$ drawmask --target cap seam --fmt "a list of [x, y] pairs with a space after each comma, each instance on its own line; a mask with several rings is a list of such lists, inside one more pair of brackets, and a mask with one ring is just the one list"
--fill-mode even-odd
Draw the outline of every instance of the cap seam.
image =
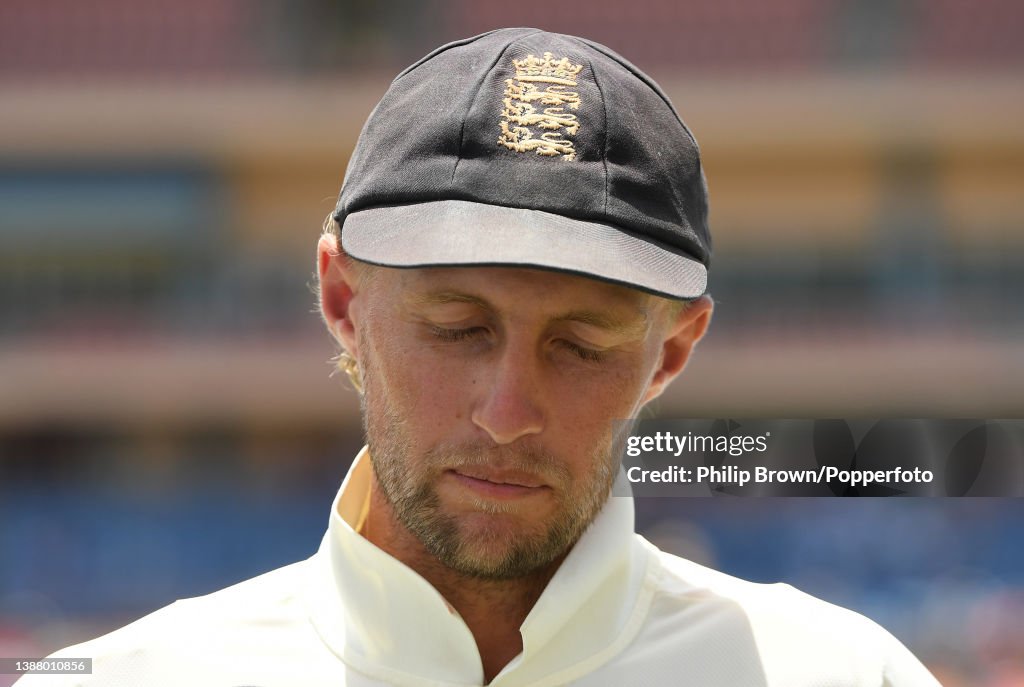
[[591, 60], [587, 57], [587, 62], [594, 79], [594, 82], [600, 96], [604, 114], [603, 141], [601, 157], [604, 174], [604, 188], [602, 213], [605, 217], [607, 222], [608, 215], [609, 181], [609, 175], [607, 163], [608, 145], [608, 132], [609, 126], [607, 102], [599, 82], [596, 70], [594, 68]]
[[579, 38], [580, 41], [586, 44], [615, 62], [631, 73], [635, 77], [642, 82], [665, 103], [694, 145], [699, 155], [699, 146], [688, 126], [682, 119], [674, 105], [662, 89], [655, 84], [643, 71], [606, 47], [583, 38]]
[[[584, 40], [586, 44], [591, 45], [599, 52], [621, 66], [651, 89], [665, 104], [693, 144], [697, 154], [698, 166], [700, 158], [699, 148], [691, 133], [671, 103], [660, 89], [652, 87], [645, 75], [641, 74], [637, 68], [623, 63], [624, 58], [619, 58], [609, 54], [604, 50], [599, 49], [596, 44], [592, 44]], [[684, 195], [678, 187], [673, 176], [669, 172], [659, 156], [654, 156], [652, 162], [657, 165], [662, 176], [666, 181], [680, 209], [687, 207]], [[680, 224], [686, 227], [692, 234], [693, 230], [685, 211], [680, 219]], [[607, 214], [607, 202], [608, 176], [606, 172], [605, 200], [606, 198], [605, 214]], [[605, 128], [605, 135], [607, 139], [609, 126], [606, 119]]]
[[466, 121], [472, 111], [475, 104], [480, 95], [483, 84], [499, 63], [509, 49], [518, 38], [507, 42], [478, 81], [475, 95], [471, 100], [461, 120], [459, 138], [459, 143], [455, 162], [450, 179], [450, 183], [454, 184], [458, 166], [461, 161], [464, 142], [464, 134]]

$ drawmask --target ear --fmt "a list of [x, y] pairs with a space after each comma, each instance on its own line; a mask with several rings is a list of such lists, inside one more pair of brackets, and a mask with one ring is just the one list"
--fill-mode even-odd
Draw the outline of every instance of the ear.
[[710, 297], [705, 295], [689, 303], [668, 326], [664, 334], [658, 368], [654, 372], [646, 392], [641, 401], [641, 406], [658, 397], [672, 380], [682, 372], [694, 347], [707, 331], [713, 311], [713, 302]]
[[319, 297], [321, 313], [328, 330], [345, 350], [354, 357], [358, 355], [356, 330], [358, 281], [353, 261], [341, 248], [335, 235], [325, 233], [320, 239], [317, 248], [317, 269], [319, 280]]

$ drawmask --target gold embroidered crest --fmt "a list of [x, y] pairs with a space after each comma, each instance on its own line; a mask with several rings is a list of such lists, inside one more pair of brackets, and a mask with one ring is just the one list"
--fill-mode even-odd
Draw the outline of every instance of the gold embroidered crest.
[[[560, 156], [567, 161], [575, 160], [575, 148], [572, 140], [566, 137], [576, 135], [580, 126], [575, 114], [565, 111], [579, 109], [579, 93], [569, 89], [577, 85], [576, 77], [584, 66], [571, 63], [566, 57], [556, 61], [551, 52], [545, 52], [542, 59], [530, 54], [523, 60], [513, 60], [516, 71], [516, 79], [506, 79], [499, 144], [517, 152], [533, 151], [542, 156]], [[535, 130], [542, 130], [537, 137]]]

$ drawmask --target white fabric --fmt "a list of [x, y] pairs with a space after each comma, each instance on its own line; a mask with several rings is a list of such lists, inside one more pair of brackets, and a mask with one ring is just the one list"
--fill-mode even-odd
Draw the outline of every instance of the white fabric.
[[[885, 630], [862, 616], [808, 596], [788, 586], [751, 584], [662, 552], [633, 532], [633, 506], [631, 498], [613, 497], [558, 570], [522, 626], [524, 651], [492, 680], [494, 687], [677, 685], [692, 687], [931, 687], [939, 685], [914, 656]], [[203, 597], [178, 601], [106, 636], [57, 652], [54, 657], [93, 657], [92, 676], [24, 676], [17, 687], [64, 685], [118, 687], [209, 686], [226, 687], [430, 685], [482, 685], [483, 670], [473, 637], [454, 609], [419, 575], [363, 538], [354, 529], [368, 494], [371, 470], [365, 448], [356, 459], [332, 508], [328, 529], [319, 551], [310, 558]]]

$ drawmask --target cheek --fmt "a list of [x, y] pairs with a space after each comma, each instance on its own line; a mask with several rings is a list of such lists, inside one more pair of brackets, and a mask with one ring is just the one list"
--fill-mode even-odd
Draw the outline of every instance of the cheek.
[[575, 455], [582, 461], [591, 460], [593, 456], [607, 449], [615, 421], [627, 419], [633, 415], [646, 381], [643, 367], [629, 365], [613, 370], [576, 375], [564, 378], [554, 389], [549, 405], [548, 428], [555, 431], [549, 432], [550, 448], [566, 456]]
[[645, 387], [648, 380], [650, 367], [644, 355], [638, 353], [617, 360], [604, 366], [591, 369], [582, 369], [561, 377], [560, 394], [568, 398], [574, 397], [578, 400], [571, 405], [587, 407], [597, 414], [628, 413]]
[[403, 417], [418, 434], [429, 433], [443, 434], [442, 430], [453, 420], [457, 420], [466, 414], [467, 398], [475, 383], [472, 376], [449, 361], [440, 361], [427, 350], [406, 338], [393, 334], [381, 337], [385, 343], [374, 348], [374, 361], [379, 383], [374, 390], [395, 410], [401, 413]]

